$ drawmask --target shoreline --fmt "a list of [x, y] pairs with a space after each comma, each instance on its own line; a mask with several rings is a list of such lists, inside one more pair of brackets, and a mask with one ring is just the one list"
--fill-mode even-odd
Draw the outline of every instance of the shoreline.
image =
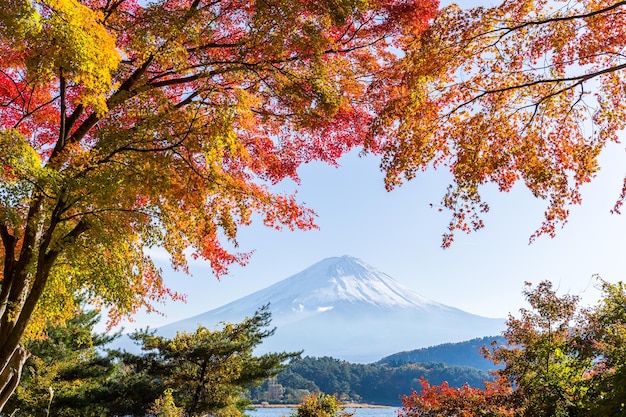
[[[262, 403], [260, 404], [252, 404], [247, 407], [250, 408], [288, 408], [295, 409], [299, 407], [299, 404], [274, 404]], [[339, 406], [342, 408], [387, 408], [397, 408], [393, 406], [383, 405], [366, 404], [358, 403], [346, 403]]]

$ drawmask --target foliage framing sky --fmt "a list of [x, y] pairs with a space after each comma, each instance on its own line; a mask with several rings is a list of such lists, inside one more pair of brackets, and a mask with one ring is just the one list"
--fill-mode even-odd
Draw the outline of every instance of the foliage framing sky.
[[[572, 207], [569, 221], [553, 240], [544, 235], [529, 246], [528, 238], [540, 226], [546, 203], [536, 199], [520, 184], [509, 193], [499, 193], [494, 186], [481, 190], [482, 198], [490, 204], [491, 210], [484, 217], [486, 228], [470, 235], [458, 234], [451, 248], [443, 250], [439, 245], [450, 218], [449, 213], [438, 211], [437, 206], [449, 182], [445, 169], [423, 173], [414, 180], [389, 193], [384, 190], [383, 175], [378, 168], [379, 159], [371, 156], [360, 159], [357, 151], [343, 157], [338, 168], [316, 163], [300, 168], [301, 184], [298, 188], [298, 200], [317, 211], [320, 230], [297, 232], [269, 230], [259, 223], [241, 231], [239, 238], [241, 252], [255, 250], [250, 262], [245, 268], [233, 267], [230, 274], [217, 281], [207, 265], [197, 262], [191, 264], [192, 277], [171, 271], [165, 273], [167, 284], [176, 290], [187, 294], [187, 303], [172, 302], [160, 307], [165, 316], [138, 314], [133, 323], [125, 323], [126, 329], [149, 326], [156, 327], [213, 309], [286, 278], [327, 257], [349, 255], [357, 257], [391, 276], [427, 298], [487, 317], [505, 317], [510, 313], [515, 314], [525, 305], [521, 292], [525, 281], [536, 283], [545, 279], [551, 280], [559, 292], [580, 295], [584, 304], [593, 304], [599, 296], [593, 274], [611, 282], [626, 279], [626, 214], [614, 215], [609, 213], [619, 195], [626, 170], [626, 153], [623, 144], [609, 144], [600, 157], [601, 171], [593, 182], [583, 187], [583, 205]], [[498, 4], [496, 0], [462, 0], [455, 2], [462, 7]], [[294, 183], [279, 184], [282, 190], [295, 190]], [[169, 262], [159, 255], [162, 267], [167, 271]], [[451, 2], [442, 0], [442, 7]]]
[[[626, 268], [626, 215], [614, 215], [610, 212], [621, 188], [626, 157], [623, 147], [619, 144], [608, 147], [601, 157], [602, 169], [595, 181], [583, 187], [583, 204], [572, 208], [570, 221], [554, 239], [543, 236], [529, 246], [528, 238], [540, 224], [545, 206], [520, 185], [510, 193], [500, 193], [494, 188], [485, 189], [484, 197], [492, 209], [485, 217], [486, 228], [470, 235], [459, 234], [451, 249], [440, 249], [441, 237], [449, 220], [449, 213], [437, 211], [437, 204], [445, 191], [448, 179], [445, 170], [430, 171], [390, 193], [385, 192], [377, 157], [360, 158], [355, 151], [341, 159], [339, 169], [318, 163], [302, 167], [298, 199], [317, 211], [320, 230], [304, 232], [274, 231], [257, 224], [241, 231], [239, 250], [255, 251], [247, 268], [233, 267], [230, 274], [217, 281], [206, 264], [191, 262], [192, 276], [169, 271], [165, 274], [168, 285], [189, 295], [187, 303], [171, 303], [161, 308], [166, 317], [137, 315], [135, 323], [126, 323], [126, 329], [147, 326], [156, 327], [215, 308], [286, 278], [327, 257], [349, 255], [359, 258], [427, 297], [470, 312], [490, 317], [505, 317], [523, 307], [522, 289], [524, 281], [537, 282], [549, 278], [560, 291], [581, 295], [585, 304], [594, 303], [598, 296], [592, 276], [596, 273], [611, 282], [623, 279]], [[162, 268], [168, 269], [168, 261], [160, 256]], [[280, 184], [284, 190], [293, 189], [294, 184]]]

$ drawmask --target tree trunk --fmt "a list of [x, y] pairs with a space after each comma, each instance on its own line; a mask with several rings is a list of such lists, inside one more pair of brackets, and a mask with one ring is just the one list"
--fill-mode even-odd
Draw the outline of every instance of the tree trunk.
[[[51, 268], [60, 251], [50, 249], [50, 244], [53, 232], [58, 223], [58, 212], [61, 205], [60, 201], [54, 208], [50, 225], [43, 233], [40, 226], [39, 215], [43, 206], [42, 199], [37, 195], [33, 199], [29, 213], [19, 257], [15, 257], [12, 246], [6, 247], [5, 243], [5, 267], [0, 295], [3, 306], [0, 317], [0, 413], [20, 382], [23, 366], [30, 354], [22, 344], [22, 339], [27, 326], [44, 291], [48, 280]], [[7, 236], [7, 227], [1, 228], [3, 243], [8, 241], [11, 236]], [[77, 230], [78, 235], [82, 230], [82, 226], [71, 231], [69, 235], [73, 237], [73, 232]], [[6, 261], [9, 256], [14, 259], [10, 262]], [[35, 271], [28, 272], [30, 268]]]
[[20, 380], [23, 366], [30, 354], [23, 346], [19, 345], [13, 352], [7, 365], [0, 372], [0, 413], [3, 409], [10, 397], [18, 386]]

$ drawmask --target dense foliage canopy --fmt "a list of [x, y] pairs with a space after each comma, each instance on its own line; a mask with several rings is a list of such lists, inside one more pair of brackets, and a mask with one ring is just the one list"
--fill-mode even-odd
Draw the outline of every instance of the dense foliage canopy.
[[420, 378], [426, 378], [434, 383], [440, 384], [447, 380], [452, 387], [458, 388], [468, 383], [477, 388], [481, 387], [483, 382], [491, 377], [487, 372], [468, 367], [429, 362], [392, 365], [356, 364], [329, 357], [306, 357], [291, 362], [289, 367], [274, 379], [250, 390], [250, 398], [255, 402], [266, 401], [276, 403], [297, 403], [306, 395], [318, 392], [335, 393], [341, 401], [400, 406], [400, 395], [420, 386]]
[[112, 323], [144, 306], [150, 312], [157, 302], [180, 297], [163, 286], [160, 269], [154, 266], [148, 248], [160, 247], [168, 251], [175, 268], [186, 269], [188, 256], [207, 260], [218, 277], [234, 262], [245, 263], [249, 253], [237, 253], [237, 228], [250, 223], [254, 214], [269, 227], [314, 228], [312, 211], [300, 205], [293, 195], [274, 194], [270, 186], [285, 178], [297, 179], [296, 167], [313, 159], [333, 163], [343, 153], [364, 142], [370, 124], [389, 95], [384, 81], [397, 58], [390, 47], [423, 31], [437, 8], [437, 1], [363, 0], [318, 1], [162, 0], [147, 2], [132, 0], [0, 0], [0, 249], [0, 409], [16, 387], [27, 352], [21, 344], [23, 337], [39, 337], [47, 326], [67, 319], [77, 292], [93, 303], [107, 305]]

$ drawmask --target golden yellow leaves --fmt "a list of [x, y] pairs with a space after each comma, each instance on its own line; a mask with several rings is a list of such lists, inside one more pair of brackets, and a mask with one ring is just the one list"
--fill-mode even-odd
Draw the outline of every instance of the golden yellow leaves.
[[[59, 76], [85, 89], [80, 101], [83, 105], [91, 106], [99, 112], [106, 111], [105, 94], [112, 89], [112, 72], [116, 70], [121, 58], [115, 43], [115, 39], [103, 25], [103, 17], [101, 13], [90, 9], [75, 0], [44, 0], [35, 6], [25, 2], [19, 2], [22, 6], [18, 8], [2, 8], [3, 12], [0, 17], [9, 29], [14, 28], [21, 34], [21, 41], [15, 44], [21, 49], [16, 53], [28, 53], [27, 62], [32, 78], [40, 84], [45, 84]], [[3, 0], [3, 3], [14, 3], [10, 0]]]
[[49, 191], [50, 187], [54, 186], [55, 180], [61, 175], [43, 167], [39, 155], [33, 147], [15, 130], [0, 131], [0, 219], [3, 224], [11, 228], [18, 237], [21, 233], [20, 229], [21, 217], [26, 209], [35, 184], [42, 190]]
[[36, 171], [41, 168], [41, 161], [39, 155], [27, 141], [16, 130], [5, 130], [0, 132], [0, 165], [2, 168], [0, 171], [0, 178], [4, 184], [26, 179], [32, 179]]
[[[74, 317], [77, 306], [76, 304], [75, 289], [71, 284], [71, 278], [63, 273], [58, 274], [53, 274], [48, 282], [48, 288], [41, 298], [33, 315], [26, 329], [25, 338], [31, 340], [45, 337], [45, 330], [51, 326], [63, 325], [66, 321]], [[62, 268], [64, 272], [71, 272], [66, 268]]]
[[49, 52], [51, 46], [55, 67], [61, 69], [61, 75], [84, 87], [86, 91], [81, 100], [83, 105], [92, 105], [99, 112], [106, 111], [105, 95], [112, 87], [111, 73], [116, 70], [121, 58], [119, 53], [116, 49], [115, 39], [103, 26], [101, 13], [90, 9], [73, 0], [50, 0], [48, 6], [53, 10], [49, 21], [52, 38], [52, 45], [46, 45]]
[[8, 41], [18, 39], [24, 36], [30, 31], [36, 30], [40, 28], [39, 23], [39, 16], [32, 2], [23, 0], [0, 0], [0, 38], [4, 39]]

